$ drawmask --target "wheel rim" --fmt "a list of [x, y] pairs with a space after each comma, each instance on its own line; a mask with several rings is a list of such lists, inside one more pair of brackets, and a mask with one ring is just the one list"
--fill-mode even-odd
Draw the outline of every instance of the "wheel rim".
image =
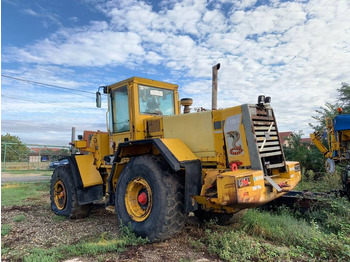
[[64, 184], [61, 180], [57, 180], [54, 186], [54, 201], [56, 206], [59, 210], [63, 210], [65, 208], [67, 199], [67, 194], [66, 189]]
[[152, 192], [150, 187], [148, 183], [145, 179], [138, 177], [130, 181], [127, 187], [125, 197], [125, 203], [127, 211], [129, 215], [134, 221], [141, 222], [147, 219], [151, 212], [152, 206]]

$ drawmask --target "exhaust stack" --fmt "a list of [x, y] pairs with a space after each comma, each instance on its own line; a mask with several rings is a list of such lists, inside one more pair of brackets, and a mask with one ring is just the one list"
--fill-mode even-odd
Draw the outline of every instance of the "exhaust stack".
[[220, 62], [212, 67], [212, 110], [217, 110], [217, 93], [218, 71], [220, 68]]

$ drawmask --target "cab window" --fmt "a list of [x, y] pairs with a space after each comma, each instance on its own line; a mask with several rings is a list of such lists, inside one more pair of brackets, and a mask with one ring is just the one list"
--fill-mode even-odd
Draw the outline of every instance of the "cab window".
[[174, 91], [165, 89], [148, 86], [138, 84], [139, 100], [139, 106], [140, 114], [159, 115], [163, 115], [167, 116], [175, 114], [174, 101]]
[[113, 132], [115, 133], [126, 132], [130, 130], [129, 117], [129, 112], [128, 97], [127, 86], [124, 86], [112, 91], [112, 112]]

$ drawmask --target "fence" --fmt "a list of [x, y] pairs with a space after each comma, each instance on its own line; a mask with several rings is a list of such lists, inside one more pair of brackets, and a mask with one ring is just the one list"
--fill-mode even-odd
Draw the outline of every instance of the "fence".
[[67, 146], [45, 145], [33, 144], [28, 144], [10, 143], [2, 142], [1, 147], [1, 170], [48, 170], [50, 162], [57, 161], [66, 156], [70, 154], [70, 148]]

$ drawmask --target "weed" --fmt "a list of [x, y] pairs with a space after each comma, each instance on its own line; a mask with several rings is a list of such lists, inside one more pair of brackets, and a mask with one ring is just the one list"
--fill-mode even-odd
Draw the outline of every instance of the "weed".
[[25, 220], [26, 218], [26, 216], [22, 214], [23, 215], [18, 215], [13, 218], [13, 221], [16, 222], [21, 222]]
[[1, 187], [1, 196], [2, 194], [1, 202], [1, 206], [23, 205], [26, 203], [23, 201], [29, 198], [38, 197], [45, 193], [49, 192], [49, 183], [47, 182], [38, 182], [36, 183], [25, 183], [11, 184], [7, 184]]
[[3, 255], [9, 252], [10, 248], [6, 247], [5, 248], [2, 244], [1, 246], [1, 255]]
[[229, 261], [275, 261], [277, 256], [281, 260], [287, 261], [290, 260], [288, 250], [281, 248], [277, 248], [268, 243], [262, 243], [257, 239], [255, 239], [247, 235], [245, 232], [232, 230], [221, 232], [217, 231], [213, 232], [207, 230], [207, 236], [205, 241], [211, 254], [217, 254], [222, 259]]
[[30, 255], [25, 257], [23, 261], [59, 261], [70, 257], [79, 256], [83, 256], [96, 255], [100, 253], [111, 252], [111, 251], [120, 252], [125, 251], [126, 246], [143, 244], [148, 242], [148, 240], [137, 237], [135, 235], [132, 231], [131, 224], [127, 227], [121, 226], [120, 229], [118, 238], [109, 239], [107, 233], [103, 233], [97, 241], [89, 242], [84, 242], [73, 245], [64, 245], [48, 249], [42, 249], [36, 248], [31, 250]]
[[201, 251], [206, 249], [206, 247], [204, 243], [199, 240], [195, 240], [191, 238], [189, 238], [188, 241], [193, 248], [198, 251]]
[[305, 174], [306, 175], [303, 175], [301, 180], [295, 189], [300, 191], [304, 190], [308, 190], [314, 192], [327, 192], [331, 190], [337, 190], [342, 188], [342, 183], [341, 179], [340, 172], [336, 172], [333, 174], [328, 174], [324, 173], [322, 176], [316, 177], [314, 172], [312, 170], [308, 170]]
[[308, 222], [302, 219], [297, 219], [286, 210], [279, 214], [273, 214], [266, 212], [260, 212], [256, 210], [250, 210], [245, 216], [243, 220], [243, 225], [245, 232], [279, 244], [296, 247], [299, 252], [307, 255], [313, 258], [317, 257], [323, 259], [328, 259], [332, 260], [343, 259], [347, 260], [350, 259], [350, 246], [333, 234], [325, 234], [320, 228], [319, 224], [315, 221]]
[[11, 229], [12, 229], [11, 225], [6, 224], [2, 224], [4, 225], [1, 225], [1, 236], [5, 236], [10, 233]]
[[58, 215], [54, 215], [52, 218], [52, 219], [54, 222], [58, 222], [67, 220], [67, 217]]
[[350, 234], [350, 225], [348, 219], [350, 216], [350, 204], [348, 200], [343, 198], [337, 198], [333, 199], [324, 199], [321, 201], [317, 202], [305, 213], [301, 214], [297, 214], [297, 217], [301, 217], [305, 219], [311, 223], [312, 222], [316, 223], [320, 226], [320, 230], [328, 234], [332, 233], [336, 235], [341, 235], [341, 234], [349, 236]]

